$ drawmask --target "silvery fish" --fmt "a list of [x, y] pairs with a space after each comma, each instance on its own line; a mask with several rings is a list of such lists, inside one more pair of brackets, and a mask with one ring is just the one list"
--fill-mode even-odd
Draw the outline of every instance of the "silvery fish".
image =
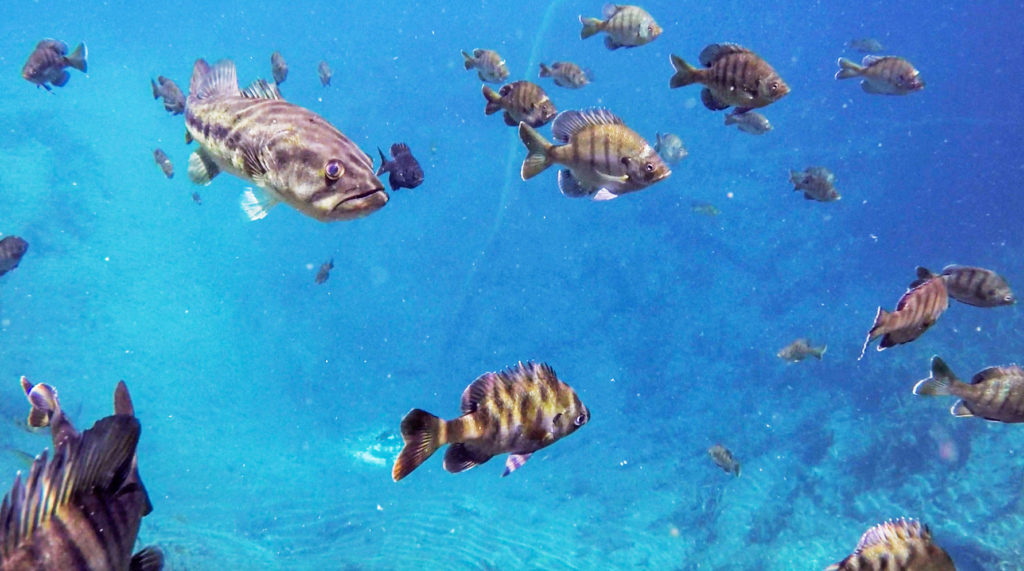
[[272, 75], [276, 84], [281, 84], [286, 80], [288, 73], [288, 66], [284, 58], [279, 52], [275, 51], [271, 56]]
[[590, 83], [589, 73], [572, 62], [558, 61], [554, 61], [550, 67], [541, 62], [539, 76], [543, 78], [547, 77], [551, 77], [558, 86], [574, 89], [580, 88]]
[[760, 135], [772, 130], [773, 127], [767, 118], [763, 115], [754, 111], [747, 111], [743, 113], [733, 112], [725, 115], [725, 126], [736, 125], [739, 130], [754, 135]]
[[644, 189], [668, 177], [672, 172], [650, 144], [611, 112], [603, 109], [592, 109], [583, 111], [566, 111], [558, 115], [552, 126], [553, 136], [563, 145], [553, 145], [526, 123], [520, 123], [519, 134], [529, 153], [521, 168], [522, 180], [529, 180], [555, 163], [569, 167], [558, 172], [558, 185], [563, 194], [569, 197], [590, 197], [596, 200], [609, 200], [626, 193]]
[[7, 236], [0, 240], [0, 277], [18, 267], [21, 259], [27, 251], [29, 245], [27, 241], [17, 236]]
[[308, 216], [324, 222], [356, 219], [371, 214], [385, 205], [389, 199], [381, 183], [374, 174], [372, 160], [352, 141], [320, 116], [307, 109], [282, 100], [279, 93], [265, 82], [258, 82], [243, 92], [239, 90], [234, 64], [227, 59], [211, 67], [201, 58], [195, 65], [185, 114], [188, 135], [201, 145], [189, 158], [189, 176], [196, 184], [206, 184], [222, 170], [255, 184], [266, 193], [262, 197], [250, 188], [243, 199], [243, 208], [251, 220], [261, 219], [276, 203], [285, 202]]
[[415, 188], [423, 182], [424, 176], [422, 169], [406, 143], [393, 143], [390, 149], [392, 159], [388, 160], [383, 151], [378, 148], [381, 159], [381, 164], [376, 173], [378, 177], [384, 173], [389, 173], [389, 183], [392, 191], [402, 188]]
[[404, 478], [442, 446], [449, 445], [444, 457], [444, 469], [452, 473], [458, 473], [483, 463], [498, 454], [510, 453], [502, 477], [523, 466], [533, 453], [571, 434], [590, 420], [590, 414], [573, 389], [561, 381], [548, 365], [529, 362], [502, 371], [485, 373], [466, 388], [461, 399], [462, 415], [449, 422], [420, 409], [413, 409], [401, 421], [401, 430], [404, 446], [395, 461], [392, 472], [394, 482]]
[[329, 278], [331, 269], [334, 267], [333, 258], [332, 258], [322, 264], [318, 270], [314, 280], [316, 284], [322, 284], [326, 282]]
[[876, 350], [881, 351], [889, 347], [910, 342], [916, 339], [931, 327], [948, 307], [948, 295], [944, 280], [939, 277], [921, 277], [911, 283], [909, 288], [898, 301], [895, 311], [890, 313], [879, 307], [872, 327], [867, 334], [859, 359], [862, 359], [869, 343], [875, 338], [882, 337]]
[[609, 3], [604, 5], [602, 12], [604, 20], [579, 16], [579, 20], [582, 25], [581, 39], [586, 39], [602, 31], [606, 33], [605, 45], [610, 51], [622, 47], [631, 48], [646, 44], [654, 40], [662, 33], [662, 29], [650, 14], [638, 6], [626, 5], [617, 5]]
[[790, 363], [800, 362], [810, 355], [820, 361], [827, 349], [827, 345], [813, 346], [808, 338], [798, 338], [777, 353], [777, 357]]
[[743, 113], [752, 109], [766, 106], [784, 97], [791, 90], [771, 66], [755, 53], [737, 44], [724, 43], [708, 45], [699, 55], [699, 62], [702, 68], [696, 68], [674, 54], [669, 57], [676, 72], [670, 80], [670, 88], [676, 88], [696, 83], [705, 85], [701, 93], [701, 100], [708, 109], [715, 111], [734, 106], [736, 113]]
[[140, 429], [127, 388], [122, 380], [114, 392], [114, 414], [97, 421], [91, 428], [79, 434], [63, 413], [55, 397], [48, 403], [53, 447], [52, 459], [44, 452], [36, 458], [24, 482], [20, 473], [0, 506], [0, 570], [53, 569], [82, 571], [124, 569], [155, 571], [163, 568], [163, 554], [159, 548], [148, 547], [132, 555], [141, 520], [153, 510], [138, 473], [136, 452]]
[[163, 76], [158, 76], [157, 81], [151, 80], [151, 85], [154, 99], [163, 98], [164, 109], [174, 115], [183, 113], [185, 105], [185, 97], [176, 83], [172, 80]]
[[654, 148], [660, 157], [667, 163], [671, 165], [675, 165], [688, 156], [688, 152], [682, 140], [679, 136], [672, 133], [663, 133], [658, 132], [656, 135], [656, 142]]
[[322, 60], [318, 65], [318, 76], [321, 82], [322, 86], [330, 86], [331, 80], [333, 74], [332, 70], [330, 66], [326, 61]]
[[738, 477], [741, 469], [738, 461], [736, 461], [730, 450], [719, 444], [716, 444], [708, 449], [708, 453], [714, 463], [728, 473], [731, 473]]
[[854, 552], [843, 560], [828, 567], [825, 571], [955, 571], [954, 563], [948, 554], [939, 546], [933, 543], [928, 527], [914, 520], [901, 518], [876, 525], [863, 534]]
[[172, 163], [169, 158], [163, 150], [158, 148], [154, 150], [154, 158], [157, 165], [159, 165], [164, 174], [168, 179], [173, 178], [174, 172], [174, 168]]
[[834, 77], [838, 80], [858, 77], [862, 79], [861, 86], [864, 91], [871, 94], [896, 95], [904, 95], [923, 89], [925, 85], [918, 71], [905, 59], [894, 56], [877, 56], [869, 55], [864, 57], [860, 65], [845, 58], [838, 58], [838, 64], [840, 69]]
[[[1005, 279], [994, 271], [983, 268], [957, 265], [950, 265], [943, 268], [941, 275], [945, 282], [949, 296], [963, 303], [979, 307], [994, 307], [1014, 304], [1017, 300]], [[918, 275], [935, 276], [928, 269], [918, 267]]]
[[84, 43], [79, 44], [73, 52], [68, 54], [67, 47], [64, 43], [53, 39], [44, 39], [38, 43], [22, 68], [22, 77], [27, 80], [50, 91], [50, 84], [63, 88], [71, 76], [65, 68], [71, 67], [83, 72], [87, 72], [87, 49]]
[[794, 191], [802, 191], [806, 200], [815, 200], [821, 202], [828, 202], [840, 200], [841, 195], [834, 186], [835, 176], [828, 168], [815, 166], [817, 167], [810, 167], [803, 171], [790, 171], [790, 181], [794, 186]]
[[496, 83], [502, 83], [508, 78], [509, 74], [505, 61], [496, 51], [483, 49], [474, 49], [472, 56], [464, 51], [461, 52], [464, 58], [464, 66], [466, 70], [476, 69], [478, 72], [478, 76], [481, 81]]
[[1009, 423], [1024, 423], [1024, 369], [1016, 365], [998, 366], [989, 367], [975, 374], [969, 383], [962, 382], [938, 356], [932, 358], [930, 377], [915, 384], [913, 394], [924, 396], [951, 395], [959, 397], [950, 410], [952, 416], [963, 417], [977, 416], [988, 420]]
[[864, 53], [877, 53], [883, 51], [883, 47], [877, 39], [870, 38], [851, 39], [847, 44], [851, 49]]
[[551, 121], [558, 112], [546, 93], [541, 87], [529, 81], [521, 80], [504, 85], [496, 92], [487, 85], [482, 85], [482, 92], [487, 102], [485, 106], [485, 114], [490, 115], [503, 110], [503, 117], [506, 124], [510, 126], [517, 126], [522, 121], [533, 127], [539, 127]]

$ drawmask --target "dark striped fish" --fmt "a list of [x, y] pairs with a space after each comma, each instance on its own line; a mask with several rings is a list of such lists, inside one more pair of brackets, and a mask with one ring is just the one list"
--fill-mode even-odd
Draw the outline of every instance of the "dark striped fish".
[[472, 56], [464, 51], [461, 52], [464, 58], [464, 66], [466, 70], [477, 69], [479, 80], [494, 83], [502, 83], [510, 76], [505, 61], [496, 51], [483, 49], [473, 49]]
[[716, 444], [708, 449], [708, 453], [714, 463], [728, 473], [731, 473], [738, 477], [741, 470], [740, 463], [736, 461], [730, 450], [719, 444]]
[[829, 566], [825, 571], [955, 571], [954, 563], [948, 554], [939, 546], [933, 543], [928, 527], [912, 519], [901, 518], [876, 525], [863, 534], [853, 554], [839, 562]]
[[67, 46], [62, 42], [54, 39], [44, 39], [38, 43], [24, 65], [21, 77], [51, 92], [50, 84], [61, 88], [70, 80], [70, 75], [66, 68], [71, 67], [83, 72], [87, 72], [87, 49], [84, 43], [79, 44], [73, 52], [68, 54]]
[[582, 25], [581, 39], [586, 39], [602, 31], [606, 33], [605, 45], [610, 51], [622, 47], [631, 48], [646, 44], [654, 40], [662, 33], [662, 29], [650, 14], [638, 6], [609, 4], [604, 5], [602, 13], [604, 20], [579, 16], [579, 20]]
[[174, 172], [174, 168], [172, 163], [169, 158], [163, 150], [158, 148], [154, 150], [154, 159], [156, 163], [161, 169], [168, 179], [173, 178]]
[[323, 60], [318, 63], [318, 76], [321, 82], [322, 86], [328, 86], [330, 85], [333, 72], [330, 66], [326, 61]]
[[835, 175], [826, 167], [814, 166], [802, 171], [790, 170], [790, 181], [794, 186], [794, 191], [802, 191], [806, 200], [813, 200], [823, 202], [828, 202], [840, 200], [841, 196], [834, 185]]
[[573, 89], [578, 89], [590, 83], [590, 79], [587, 72], [574, 63], [561, 61], [554, 61], [550, 67], [541, 62], [539, 76], [543, 78], [550, 77], [554, 80], [555, 84], [562, 87]]
[[864, 91], [871, 94], [896, 95], [905, 95], [922, 89], [926, 86], [919, 76], [919, 72], [905, 59], [894, 56], [877, 56], [869, 55], [864, 57], [860, 65], [845, 58], [838, 58], [838, 64], [840, 69], [835, 76], [837, 80], [858, 77], [862, 79], [861, 86]]
[[555, 116], [557, 112], [555, 107], [544, 90], [536, 84], [529, 81], [522, 80], [503, 85], [497, 93], [487, 85], [482, 86], [482, 92], [487, 102], [485, 108], [485, 114], [490, 115], [502, 110], [505, 123], [510, 126], [517, 126], [520, 122], [524, 122], [533, 127], [539, 127], [551, 121]]
[[285, 59], [283, 57], [279, 52], [275, 51], [271, 56], [272, 75], [276, 84], [281, 84], [286, 80], [288, 73], [288, 66]]
[[7, 236], [0, 240], [0, 277], [18, 267], [21, 259], [27, 251], [29, 245], [27, 241], [17, 236]]
[[696, 83], [705, 85], [701, 93], [702, 103], [709, 109], [715, 111], [735, 106], [735, 113], [743, 113], [751, 109], [767, 106], [789, 93], [790, 88], [769, 64], [753, 52], [736, 44], [724, 43], [708, 45], [699, 55], [699, 61], [703, 68], [696, 68], [674, 54], [669, 57], [675, 71], [670, 81], [670, 88], [676, 88]]
[[357, 145], [324, 119], [311, 111], [280, 99], [279, 93], [265, 82], [258, 81], [243, 92], [239, 91], [234, 64], [226, 59], [211, 67], [201, 58], [195, 65], [185, 112], [188, 135], [201, 145], [189, 158], [189, 176], [196, 184], [206, 184], [222, 170], [253, 183], [263, 190], [259, 195], [252, 189], [246, 192], [242, 206], [251, 220], [264, 218], [271, 207], [283, 201], [308, 216], [324, 222], [348, 220], [365, 216], [383, 207], [389, 200], [381, 182], [375, 177], [371, 159]]
[[948, 306], [948, 296], [944, 280], [939, 277], [915, 280], [899, 300], [895, 311], [890, 313], [879, 307], [872, 327], [868, 333], [858, 360], [862, 359], [869, 343], [878, 336], [882, 338], [876, 350], [881, 351], [889, 347], [910, 342], [916, 339], [935, 323]]
[[185, 97], [176, 83], [172, 80], [163, 76], [158, 76], [157, 81], [151, 80], [151, 85], [154, 99], [163, 98], [164, 109], [174, 115], [183, 113], [185, 106]]
[[672, 172], [652, 146], [633, 130], [625, 126], [621, 119], [603, 108], [583, 111], [567, 111], [558, 115], [552, 126], [553, 136], [564, 145], [553, 145], [526, 123], [520, 123], [519, 134], [529, 153], [521, 168], [521, 175], [524, 181], [535, 176], [553, 164], [561, 164], [569, 168], [559, 171], [558, 184], [563, 194], [570, 197], [590, 197], [596, 200], [609, 200], [626, 193], [643, 189], [668, 177]]
[[[978, 267], [955, 265], [948, 265], [943, 269], [941, 274], [950, 296], [963, 303], [979, 307], [994, 307], [1014, 304], [1016, 299], [1006, 280], [994, 271]], [[935, 275], [926, 269], [918, 267], [918, 274]]]
[[930, 377], [920, 381], [913, 387], [913, 393], [922, 396], [953, 395], [961, 398], [952, 407], [950, 411], [953, 416], [962, 417], [977, 416], [988, 420], [1009, 423], [1024, 423], [1024, 370], [1015, 365], [989, 367], [975, 374], [970, 383], [963, 383], [938, 356], [932, 358], [931, 373]]
[[461, 399], [462, 416], [448, 422], [421, 409], [413, 409], [402, 420], [401, 429], [404, 445], [393, 466], [392, 475], [395, 482], [408, 475], [443, 445], [449, 444], [444, 460], [444, 469], [452, 473], [458, 473], [483, 463], [498, 454], [509, 453], [502, 476], [507, 475], [524, 464], [533, 453], [572, 433], [589, 421], [590, 414], [573, 389], [558, 379], [554, 371], [547, 365], [527, 362], [496, 373], [485, 373], [466, 388]]
[[0, 570], [7, 571], [31, 569], [90, 570], [160, 570], [163, 565], [163, 554], [157, 547], [150, 547], [131, 555], [142, 518], [153, 510], [148, 495], [138, 475], [136, 451], [140, 430], [126, 386], [122, 380], [114, 392], [114, 415], [99, 420], [88, 430], [78, 433], [54, 399], [51, 428], [54, 450], [52, 459], [44, 452], [36, 458], [24, 482], [20, 473], [0, 506]]

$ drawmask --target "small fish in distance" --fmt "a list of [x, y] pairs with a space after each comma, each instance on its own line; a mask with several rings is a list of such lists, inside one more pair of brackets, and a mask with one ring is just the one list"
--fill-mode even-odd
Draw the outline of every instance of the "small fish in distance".
[[195, 204], [200, 205], [202, 204], [202, 200], [198, 192], [193, 192], [191, 196], [192, 199]]
[[486, 100], [485, 115], [490, 115], [504, 110], [503, 117], [507, 126], [517, 126], [520, 122], [524, 122], [532, 127], [539, 127], [551, 121], [557, 113], [556, 109], [544, 90], [536, 84], [525, 80], [521, 80], [504, 85], [496, 92], [487, 85], [482, 85], [482, 92]]
[[731, 473], [738, 477], [740, 474], [740, 463], [736, 461], [730, 450], [719, 444], [716, 444], [708, 449], [708, 453], [713, 462], [727, 473]]
[[165, 110], [176, 116], [184, 112], [186, 98], [174, 81], [163, 76], [158, 76], [157, 81], [151, 80], [151, 85], [154, 99], [163, 98], [163, 103]]
[[692, 201], [690, 207], [691, 211], [710, 217], [718, 216], [721, 212], [714, 204], [703, 201]]
[[679, 136], [672, 133], [663, 133], [658, 132], [656, 135], [656, 141], [654, 149], [663, 160], [670, 165], [674, 165], [678, 163], [688, 156], [688, 152], [682, 140]]
[[154, 158], [157, 165], [159, 165], [165, 176], [169, 179], [173, 178], [174, 172], [173, 164], [163, 150], [158, 148], [154, 150]]
[[869, 55], [864, 57], [860, 65], [842, 57], [838, 59], [839, 70], [834, 77], [838, 80], [853, 78], [861, 78], [861, 88], [866, 92], [871, 94], [892, 95], [904, 95], [924, 89], [925, 85], [918, 71], [905, 59], [894, 56], [877, 56]]
[[505, 61], [496, 51], [483, 49], [474, 49], [472, 55], [464, 51], [461, 52], [464, 58], [464, 66], [466, 70], [477, 69], [479, 80], [494, 83], [502, 83], [510, 76]]
[[736, 113], [743, 113], [752, 109], [766, 106], [789, 94], [790, 88], [768, 63], [752, 51], [735, 43], [709, 44], [699, 55], [700, 68], [694, 67], [673, 53], [669, 59], [676, 73], [670, 78], [670, 88], [676, 88], [697, 83], [705, 85], [701, 92], [701, 100], [705, 107], [713, 111], [721, 110], [733, 106]]
[[30, 82], [42, 87], [48, 91], [52, 90], [49, 84], [59, 87], [66, 85], [70, 77], [69, 72], [64, 68], [71, 67], [83, 72], [87, 72], [87, 49], [84, 43], [80, 43], [72, 53], [68, 54], [67, 47], [64, 43], [53, 39], [44, 39], [39, 42], [28, 58], [22, 69], [22, 77]]
[[827, 345], [812, 346], [810, 340], [806, 338], [798, 338], [777, 353], [777, 357], [790, 363], [794, 363], [802, 361], [808, 356], [812, 356], [820, 361], [827, 349]]
[[874, 526], [864, 533], [853, 553], [841, 561], [830, 566], [824, 571], [955, 571], [954, 563], [947, 552], [933, 542], [928, 527], [912, 519], [899, 518]]
[[529, 153], [520, 169], [523, 180], [532, 178], [555, 163], [568, 167], [558, 172], [558, 186], [566, 197], [588, 197], [600, 201], [613, 199], [623, 194], [644, 189], [668, 177], [672, 172], [651, 145], [610, 111], [603, 109], [591, 109], [583, 111], [566, 111], [558, 115], [552, 126], [553, 137], [563, 144], [555, 146], [526, 123], [520, 123], [519, 134]]
[[0, 277], [12, 270], [17, 268], [22, 258], [27, 251], [29, 245], [27, 241], [17, 236], [7, 236], [0, 240]]
[[767, 118], [763, 115], [754, 111], [747, 111], [743, 113], [732, 113], [726, 114], [724, 122], [726, 126], [736, 125], [739, 130], [754, 135], [761, 135], [774, 129]]
[[602, 12], [604, 20], [586, 17], [579, 15], [579, 20], [583, 27], [580, 35], [581, 39], [586, 39], [602, 31], [606, 33], [604, 42], [607, 49], [614, 50], [622, 47], [631, 48], [647, 44], [657, 38], [663, 31], [651, 15], [640, 7], [631, 5], [617, 5], [608, 3], [604, 5]]
[[[1015, 304], [1016, 300], [1010, 287], [1004, 278], [995, 272], [984, 268], [958, 265], [947, 265], [942, 271], [941, 275], [945, 282], [950, 297], [962, 303], [979, 307], [995, 307]], [[926, 269], [919, 267], [918, 274], [936, 275]]]
[[911, 283], [909, 289], [901, 296], [894, 311], [890, 313], [879, 307], [872, 327], [867, 335], [858, 360], [862, 359], [869, 343], [876, 338], [881, 337], [877, 350], [881, 351], [887, 348], [915, 340], [931, 327], [948, 307], [948, 294], [944, 280], [939, 276], [933, 276], [929, 273], [919, 271], [917, 280]]
[[579, 89], [590, 83], [589, 73], [574, 63], [561, 61], [554, 61], [550, 67], [541, 62], [539, 76], [543, 78], [550, 77], [554, 80], [555, 84], [562, 87], [573, 89]]
[[286, 80], [288, 73], [288, 66], [283, 56], [279, 52], [275, 51], [271, 56], [272, 75], [276, 84], [281, 84]]
[[316, 284], [323, 284], [329, 279], [331, 270], [334, 266], [333, 261], [333, 257], [320, 266], [317, 272], [314, 280]]
[[803, 171], [790, 170], [790, 181], [794, 186], [794, 191], [802, 191], [806, 200], [813, 200], [821, 202], [830, 202], [840, 200], [841, 196], [834, 185], [835, 177], [831, 171], [824, 167], [810, 167]]
[[486, 462], [497, 454], [509, 453], [502, 476], [506, 476], [523, 465], [533, 453], [571, 434], [590, 420], [590, 414], [573, 389], [560, 380], [548, 364], [522, 363], [502, 371], [484, 373], [466, 388], [461, 399], [462, 416], [448, 421], [420, 409], [413, 409], [401, 421], [401, 430], [404, 446], [395, 461], [392, 472], [393, 480], [397, 482], [413, 471], [442, 446], [448, 444], [444, 459], [444, 469], [451, 473], [458, 473]]
[[930, 377], [916, 383], [913, 389], [914, 395], [925, 396], [950, 395], [959, 397], [950, 410], [952, 416], [965, 417], [977, 416], [987, 420], [1008, 423], [1024, 423], [1024, 369], [1016, 365], [998, 366], [989, 367], [975, 374], [969, 383], [962, 382], [950, 369], [941, 358], [935, 356], [932, 360]]
[[32, 384], [25, 376], [20, 376], [20, 383], [31, 406], [26, 424], [32, 428], [42, 428], [50, 425], [53, 415], [60, 407], [57, 392], [55, 388], [45, 383]]
[[326, 61], [322, 60], [318, 65], [318, 76], [321, 82], [322, 86], [330, 86], [331, 80], [333, 73], [332, 69]]
[[862, 53], [872, 54], [881, 52], [884, 49], [881, 43], [877, 40], [873, 38], [859, 38], [850, 40], [847, 44], [849, 48]]
[[405, 143], [393, 143], [390, 149], [392, 160], [388, 160], [382, 150], [378, 148], [381, 159], [381, 165], [376, 172], [376, 176], [380, 176], [384, 173], [389, 173], [389, 183], [392, 191], [402, 188], [415, 188], [423, 182], [424, 176], [422, 169], [409, 148]]

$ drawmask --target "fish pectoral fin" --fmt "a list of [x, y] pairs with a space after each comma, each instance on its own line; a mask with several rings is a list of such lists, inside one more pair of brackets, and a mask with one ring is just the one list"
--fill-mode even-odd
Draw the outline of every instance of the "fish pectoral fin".
[[252, 221], [263, 219], [267, 216], [270, 210], [281, 201], [275, 196], [274, 196], [262, 189], [249, 187], [243, 194], [241, 201], [241, 206], [247, 217]]
[[164, 566], [164, 556], [162, 550], [155, 546], [148, 546], [131, 557], [129, 568], [133, 571], [160, 571]]
[[532, 453], [524, 453], [522, 454], [512, 454], [508, 456], [505, 465], [505, 469], [501, 476], [504, 477], [516, 470], [526, 463], [532, 455]]
[[204, 148], [200, 147], [190, 155], [189, 161], [188, 172], [189, 176], [193, 183], [203, 185], [208, 185], [212, 180], [220, 172], [220, 168], [209, 154]]

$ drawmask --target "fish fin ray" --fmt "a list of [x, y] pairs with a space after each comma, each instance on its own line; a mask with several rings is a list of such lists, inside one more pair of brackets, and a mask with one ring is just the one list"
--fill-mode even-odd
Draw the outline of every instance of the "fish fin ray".
[[921, 396], [927, 396], [948, 395], [952, 394], [951, 387], [956, 383], [960, 381], [940, 357], [934, 356], [932, 359], [930, 376], [916, 383], [912, 390], [913, 394]]
[[994, 378], [1000, 377], [1005, 375], [1004, 367], [994, 366], [992, 367], [988, 367], [980, 371], [973, 376], [970, 382], [970, 384], [974, 385], [983, 383]]
[[580, 15], [579, 20], [583, 27], [582, 28], [580, 34], [581, 39], [586, 39], [596, 34], [602, 30], [604, 26], [604, 22], [602, 20], [595, 18], [586, 18]]
[[595, 201], [605, 201], [614, 199], [618, 197], [619, 195], [606, 188], [601, 188], [591, 197]]
[[129, 565], [129, 571], [160, 571], [165, 566], [164, 555], [161, 549], [155, 546], [149, 546], [132, 555]]
[[201, 146], [189, 156], [188, 174], [193, 183], [201, 185], [208, 185], [220, 172], [220, 168], [206, 150]]
[[475, 450], [470, 446], [465, 443], [454, 443], [449, 446], [445, 453], [443, 465], [444, 469], [451, 473], [458, 473], [472, 468], [489, 460], [492, 456], [486, 454]]
[[563, 195], [573, 198], [577, 198], [589, 196], [594, 192], [584, 188], [569, 169], [561, 169], [558, 174], [558, 186]]
[[635, 47], [633, 46], [624, 46], [615, 41], [611, 36], [605, 36], [604, 40], [604, 44], [607, 49], [612, 51], [617, 49], [621, 47]]
[[403, 419], [401, 423], [401, 432], [404, 443], [403, 447], [395, 461], [392, 470], [393, 480], [397, 482], [413, 471], [435, 452], [441, 445], [445, 444], [445, 420], [420, 409], [412, 409]]
[[505, 477], [524, 465], [529, 460], [533, 453], [523, 453], [521, 454], [510, 454], [506, 460], [505, 467], [501, 477]]
[[528, 154], [523, 163], [521, 169], [521, 179], [527, 180], [535, 176], [550, 166], [553, 163], [549, 156], [549, 152], [553, 145], [534, 129], [524, 122], [519, 123], [519, 137], [527, 148]]
[[464, 66], [467, 71], [473, 68], [475, 64], [475, 61], [473, 57], [469, 55], [466, 51], [462, 50], [461, 52], [464, 58]]
[[718, 100], [709, 88], [706, 87], [701, 90], [701, 100], [703, 105], [708, 109], [714, 111], [722, 110], [727, 108], [731, 105], [722, 102]]
[[245, 214], [250, 221], [254, 221], [262, 219], [268, 215], [270, 210], [280, 202], [278, 198], [270, 193], [262, 189], [257, 190], [252, 187], [248, 187], [243, 193], [240, 204]]
[[837, 64], [840, 68], [835, 75], [835, 79], [840, 80], [856, 77], [862, 74], [864, 68], [860, 65], [846, 58], [841, 57], [837, 59]]
[[377, 171], [376, 170], [375, 176], [379, 176], [385, 172], [388, 172], [388, 161], [382, 150], [378, 147], [379, 152], [381, 160], [381, 164]]
[[63, 70], [61, 74], [58, 78], [53, 80], [52, 83], [54, 86], [61, 87], [65, 86], [68, 82], [70, 78], [70, 74], [67, 70]]
[[552, 123], [552, 135], [557, 140], [564, 143], [568, 142], [574, 134], [590, 126], [603, 125], [624, 125], [623, 120], [607, 109], [601, 108], [591, 108], [583, 110], [569, 110], [559, 113]]
[[215, 96], [226, 95], [235, 96], [239, 95], [239, 88], [235, 66], [231, 60], [222, 60], [211, 66], [203, 59], [199, 59], [195, 63], [191, 80], [189, 97], [201, 100]]
[[284, 100], [276, 83], [270, 83], [263, 79], [256, 79], [239, 93], [243, 98], [253, 99]]

